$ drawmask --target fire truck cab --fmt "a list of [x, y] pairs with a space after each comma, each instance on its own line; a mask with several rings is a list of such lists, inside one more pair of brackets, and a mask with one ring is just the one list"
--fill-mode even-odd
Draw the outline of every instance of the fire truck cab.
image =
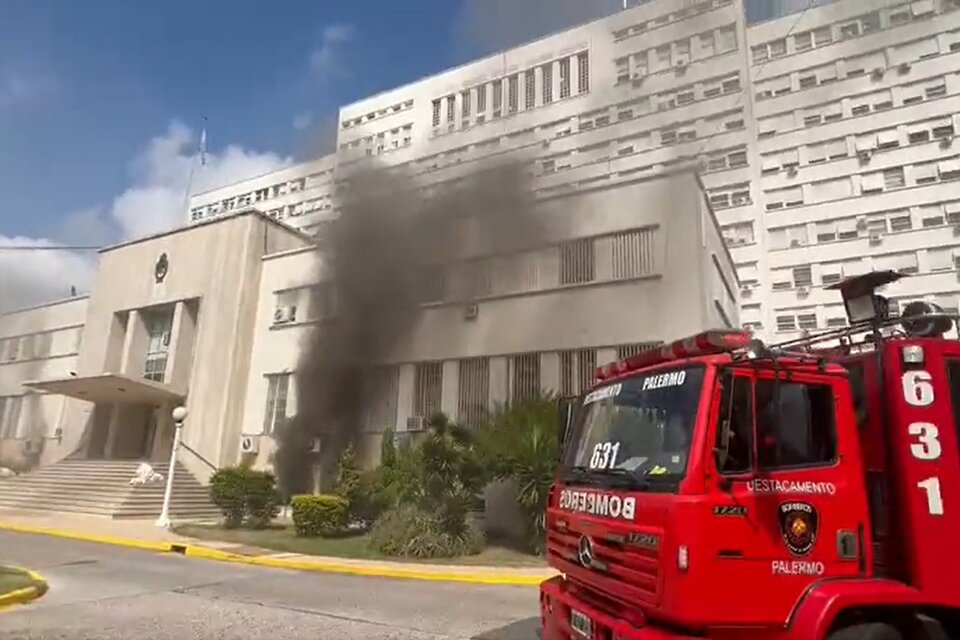
[[771, 347], [742, 332], [710, 331], [600, 368], [595, 386], [582, 397], [561, 406], [562, 457], [545, 516], [548, 560], [562, 575], [541, 584], [543, 639], [644, 640], [685, 638], [879, 640], [960, 638], [960, 341], [943, 338], [958, 319], [925, 302], [908, 305], [900, 319], [888, 318], [886, 300], [874, 290], [901, 275], [880, 271], [837, 284], [847, 308], [850, 327]]

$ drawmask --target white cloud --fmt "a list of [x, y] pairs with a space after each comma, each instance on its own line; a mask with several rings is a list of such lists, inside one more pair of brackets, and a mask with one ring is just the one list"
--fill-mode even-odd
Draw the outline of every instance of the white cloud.
[[[163, 134], [152, 139], [130, 165], [132, 184], [105, 209], [93, 208], [80, 210], [64, 217], [58, 237], [68, 244], [103, 244], [160, 232], [185, 223], [189, 217], [186, 208], [186, 191], [192, 162], [195, 166], [191, 192], [204, 191], [279, 169], [293, 162], [272, 152], [262, 153], [230, 144], [219, 153], [207, 152], [205, 165], [201, 166], [196, 156], [197, 140], [193, 132], [181, 122], [173, 121]], [[37, 303], [66, 295], [72, 285], [83, 291], [89, 286], [94, 269], [92, 256], [60, 251], [0, 251], [0, 307], [9, 309]], [[7, 237], [0, 235], [0, 246], [52, 246], [53, 242], [46, 238]]]
[[55, 78], [50, 74], [28, 73], [10, 68], [0, 68], [0, 108], [6, 108], [42, 95], [54, 91], [57, 85]]
[[293, 120], [293, 125], [296, 130], [301, 131], [307, 129], [313, 122], [313, 114], [309, 112], [303, 112], [295, 116]]
[[311, 52], [309, 60], [311, 76], [319, 83], [325, 82], [335, 77], [346, 75], [346, 68], [339, 55], [340, 48], [354, 38], [354, 30], [352, 26], [344, 24], [328, 25], [323, 31], [321, 37], [321, 44]]

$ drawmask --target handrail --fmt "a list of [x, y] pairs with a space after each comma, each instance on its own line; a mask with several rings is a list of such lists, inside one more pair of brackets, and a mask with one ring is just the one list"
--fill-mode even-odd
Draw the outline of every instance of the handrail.
[[196, 451], [188, 445], [181, 441], [180, 446], [191, 453], [204, 463], [215, 472], [219, 470], [217, 466], [212, 463], [201, 454]]

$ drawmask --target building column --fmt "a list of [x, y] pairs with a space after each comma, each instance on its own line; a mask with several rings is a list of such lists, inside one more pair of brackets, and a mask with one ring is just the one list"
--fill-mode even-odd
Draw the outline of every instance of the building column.
[[407, 431], [407, 418], [411, 416], [413, 411], [414, 399], [415, 365], [411, 364], [404, 364], [399, 366], [399, 373], [397, 403], [397, 415], [394, 432]]
[[104, 459], [109, 460], [113, 458], [116, 439], [120, 427], [121, 411], [121, 407], [120, 403], [114, 403], [111, 407], [108, 425], [108, 429], [106, 442], [104, 450]]
[[179, 301], [175, 304], [171, 328], [170, 342], [164, 377], [164, 381], [181, 392], [186, 393], [189, 385], [189, 377], [192, 366], [192, 358], [194, 341], [196, 333], [196, 318], [191, 304], [185, 301]]
[[441, 410], [451, 421], [455, 422], [458, 420], [459, 398], [459, 361], [455, 360], [447, 360], [442, 363], [442, 381], [441, 404]]
[[496, 404], [506, 402], [509, 398], [509, 374], [508, 359], [505, 357], [491, 357], [489, 363], [489, 397], [491, 406], [496, 406]]
[[560, 354], [557, 352], [546, 352], [541, 353], [540, 366], [541, 369], [540, 374], [540, 384], [542, 391], [560, 393]]
[[601, 348], [597, 350], [597, 366], [600, 367], [613, 362], [617, 360], [617, 348]]
[[149, 338], [142, 314], [137, 310], [132, 310], [128, 314], [120, 365], [120, 372], [137, 378], [143, 376], [146, 359], [146, 354]]

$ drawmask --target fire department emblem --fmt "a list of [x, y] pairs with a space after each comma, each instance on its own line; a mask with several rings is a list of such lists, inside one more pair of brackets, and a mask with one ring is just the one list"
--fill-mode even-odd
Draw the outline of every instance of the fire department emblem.
[[592, 567], [594, 556], [593, 541], [587, 536], [582, 536], [579, 541], [578, 550], [578, 558], [581, 564], [585, 567]]
[[779, 527], [785, 545], [794, 556], [805, 556], [811, 551], [816, 542], [819, 522], [818, 513], [814, 506], [805, 502], [786, 502], [780, 504], [778, 510]]

